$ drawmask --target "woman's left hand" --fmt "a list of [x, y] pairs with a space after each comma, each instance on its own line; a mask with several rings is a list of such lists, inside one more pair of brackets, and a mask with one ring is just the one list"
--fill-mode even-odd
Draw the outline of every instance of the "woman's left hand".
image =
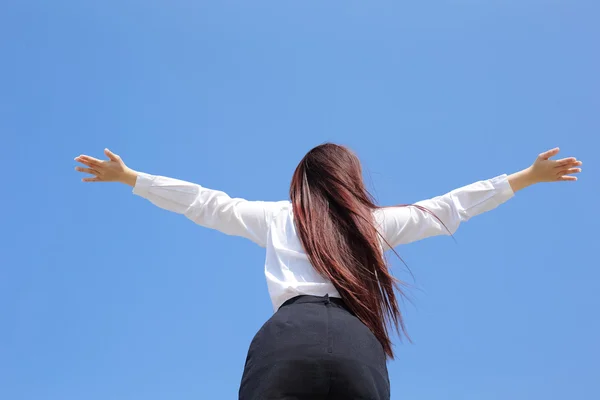
[[75, 158], [75, 160], [87, 166], [89, 168], [79, 167], [75, 168], [77, 171], [93, 175], [93, 177], [83, 178], [82, 182], [119, 182], [134, 186], [137, 178], [137, 173], [125, 165], [125, 164], [121, 157], [113, 153], [109, 149], [105, 149], [104, 153], [108, 158], [108, 160], [100, 160], [90, 156], [85, 155], [81, 155]]

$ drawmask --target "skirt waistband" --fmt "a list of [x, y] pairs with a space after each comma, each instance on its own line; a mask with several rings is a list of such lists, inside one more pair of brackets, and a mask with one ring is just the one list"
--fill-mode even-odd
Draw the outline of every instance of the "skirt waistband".
[[322, 304], [331, 304], [348, 310], [347, 306], [341, 298], [335, 297], [330, 297], [327, 293], [325, 296], [303, 295], [296, 296], [285, 301], [280, 307], [281, 308], [293, 304], [313, 303]]

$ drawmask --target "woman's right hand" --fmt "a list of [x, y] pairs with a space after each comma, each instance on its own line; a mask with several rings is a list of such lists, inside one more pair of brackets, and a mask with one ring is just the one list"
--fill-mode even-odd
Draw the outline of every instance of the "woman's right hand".
[[127, 184], [134, 187], [137, 179], [137, 172], [126, 166], [121, 157], [113, 153], [108, 148], [103, 151], [108, 158], [108, 160], [101, 160], [85, 155], [81, 155], [75, 158], [75, 160], [87, 166], [89, 168], [79, 167], [79, 166], [75, 168], [77, 171], [93, 175], [93, 177], [83, 178], [82, 182], [119, 182]]
[[570, 157], [557, 160], [550, 159], [559, 153], [559, 148], [554, 148], [538, 155], [534, 163], [529, 167], [523, 170], [508, 176], [508, 180], [514, 192], [518, 191], [531, 185], [542, 182], [569, 181], [576, 181], [578, 177], [572, 176], [581, 172], [581, 168], [582, 162], [578, 160], [574, 157]]
[[578, 179], [573, 174], [581, 173], [581, 168], [582, 162], [578, 160], [574, 157], [570, 157], [557, 160], [550, 159], [559, 153], [559, 148], [554, 148], [538, 155], [535, 161], [529, 169], [533, 179], [537, 182], [571, 181], [575, 181]]

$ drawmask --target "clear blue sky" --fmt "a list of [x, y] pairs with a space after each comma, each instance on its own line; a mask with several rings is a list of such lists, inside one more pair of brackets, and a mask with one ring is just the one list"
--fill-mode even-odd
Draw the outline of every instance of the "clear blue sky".
[[[462, 225], [454, 242], [445, 236], [398, 248], [415, 275], [414, 305], [404, 307], [414, 344], [397, 344], [397, 360], [389, 363], [393, 400], [597, 399], [600, 350], [598, 231], [600, 97], [599, 5], [598, 1], [440, 1], [436, 2], [358, 1], [30, 1], [4, 0], [0, 6], [0, 132], [2, 139], [2, 210], [0, 292], [0, 398], [8, 400], [170, 400], [235, 398], [249, 342], [272, 311], [263, 274], [263, 250], [249, 242], [200, 228], [180, 216], [159, 209], [117, 184], [82, 184], [72, 158], [82, 153], [98, 156], [109, 146], [137, 170], [189, 180], [253, 200], [286, 199], [291, 172], [309, 148], [327, 140], [349, 145], [361, 156], [378, 200], [385, 205], [418, 201], [472, 182], [525, 168], [539, 152], [555, 146], [585, 162], [579, 182], [532, 187], [500, 208]], [[399, 261], [392, 262], [399, 277], [406, 277]]]

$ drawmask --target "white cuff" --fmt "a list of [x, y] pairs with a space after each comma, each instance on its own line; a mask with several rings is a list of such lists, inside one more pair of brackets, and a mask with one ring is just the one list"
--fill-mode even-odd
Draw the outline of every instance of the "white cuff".
[[143, 173], [138, 173], [135, 185], [132, 191], [134, 194], [142, 197], [146, 197], [149, 193], [150, 188], [151, 188], [155, 177], [149, 174]]
[[508, 175], [504, 174], [491, 179], [492, 184], [497, 191], [497, 195], [495, 197], [498, 205], [503, 203], [512, 198], [515, 194], [508, 180]]

